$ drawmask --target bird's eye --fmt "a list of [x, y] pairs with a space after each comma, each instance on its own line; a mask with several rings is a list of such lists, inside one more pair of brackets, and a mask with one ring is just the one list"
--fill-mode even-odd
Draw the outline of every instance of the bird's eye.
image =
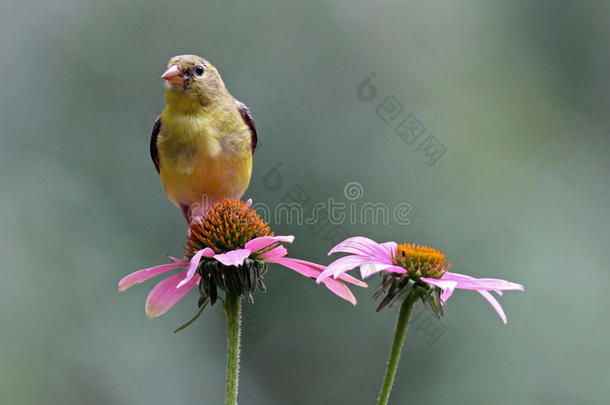
[[196, 67], [194, 71], [197, 76], [202, 76], [204, 73], [204, 67], [200, 65]]

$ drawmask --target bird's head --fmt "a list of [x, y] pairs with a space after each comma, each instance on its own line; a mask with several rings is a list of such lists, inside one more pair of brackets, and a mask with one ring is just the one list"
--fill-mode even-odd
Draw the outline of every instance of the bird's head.
[[161, 77], [165, 80], [165, 85], [166, 99], [167, 103], [187, 108], [191, 104], [198, 104], [204, 106], [225, 98], [227, 90], [216, 68], [205, 59], [195, 55], [180, 55], [172, 58], [168, 62], [166, 70]]

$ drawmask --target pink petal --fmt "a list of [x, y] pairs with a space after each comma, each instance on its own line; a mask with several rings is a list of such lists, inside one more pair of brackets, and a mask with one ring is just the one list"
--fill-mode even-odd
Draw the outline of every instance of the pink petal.
[[[284, 258], [271, 259], [270, 262], [274, 262], [280, 264], [308, 277], [315, 278], [319, 275], [324, 268], [324, 266], [302, 260], [282, 257]], [[355, 305], [357, 300], [355, 298], [349, 289], [342, 281], [329, 278], [322, 282], [333, 292], [333, 293]]]
[[250, 250], [252, 252], [256, 252], [278, 242], [285, 242], [292, 243], [294, 239], [294, 235], [290, 235], [286, 236], [266, 236], [255, 238], [249, 241], [245, 244], [245, 248]]
[[340, 297], [346, 300], [354, 305], [357, 303], [356, 299], [352, 293], [346, 285], [342, 282], [333, 278], [329, 278], [323, 281], [328, 289]]
[[140, 270], [130, 274], [121, 279], [118, 286], [120, 292], [124, 291], [132, 286], [136, 284], [141, 283], [151, 278], [160, 274], [176, 268], [185, 267], [179, 263], [170, 263], [156, 266]]
[[278, 246], [268, 251], [258, 255], [257, 257], [263, 259], [269, 259], [281, 257], [285, 256], [288, 253], [285, 247], [281, 245]]
[[404, 268], [390, 264], [369, 263], [365, 263], [360, 266], [361, 278], [365, 279], [383, 270], [385, 271], [397, 273], [406, 273], [406, 270]]
[[[493, 291], [502, 296], [502, 290], [524, 290], [523, 286], [519, 284], [503, 280], [486, 278], [478, 279], [462, 274], [446, 272], [440, 280], [427, 278], [421, 278], [421, 280], [433, 285], [440, 287], [443, 291], [440, 299], [445, 302], [449, 297], [455, 288], [469, 290], [475, 290], [487, 300], [506, 325], [507, 318], [500, 304], [489, 291]], [[450, 287], [447, 283], [455, 283], [454, 287]]]
[[181, 264], [182, 267], [187, 267], [189, 263], [189, 260], [176, 258], [171, 256], [168, 256], [171, 261], [177, 264]]
[[185, 270], [163, 280], [154, 287], [149, 294], [146, 301], [146, 313], [149, 318], [157, 317], [163, 314], [174, 305], [190, 291], [193, 287], [197, 285], [200, 279], [198, 275], [192, 278], [185, 284], [180, 287], [176, 287], [185, 276], [188, 270]]
[[447, 272], [443, 275], [442, 280], [458, 281], [458, 289], [477, 290], [518, 290], [523, 291], [524, 287], [520, 284], [515, 283], [508, 281], [499, 279], [487, 278], [482, 278], [478, 279], [465, 275]]
[[368, 257], [364, 257], [359, 255], [349, 255], [340, 258], [330, 263], [318, 277], [316, 281], [318, 284], [326, 279], [331, 276], [335, 278], [339, 277], [342, 274], [369, 261]]
[[505, 325], [507, 322], [507, 318], [500, 304], [499, 303], [489, 292], [485, 291], [476, 291], [480, 294], [490, 303], [498, 315], [499, 315]]
[[[363, 258], [356, 255], [350, 255], [338, 259], [330, 264], [335, 264], [335, 269], [331, 268], [328, 272], [328, 267], [318, 276], [316, 281], [318, 284], [325, 281], [328, 277], [333, 276], [333, 278], [342, 280], [349, 283], [362, 287], [368, 287], [367, 284], [343, 272], [350, 270], [354, 267], [356, 267], [362, 263], [360, 262], [367, 259]], [[336, 269], [339, 273], [333, 274]], [[352, 263], [354, 266], [350, 267]]]
[[384, 269], [385, 272], [400, 273], [405, 273], [407, 272], [404, 268], [400, 266], [393, 265]]
[[198, 266], [200, 262], [202, 256], [211, 257], [214, 253], [211, 248], [206, 248], [199, 251], [191, 258], [188, 270], [185, 277], [177, 286], [177, 288], [180, 288], [186, 284], [192, 279], [196, 272]]
[[202, 254], [203, 257], [212, 257], [216, 254], [215, 253], [212, 248], [207, 247], [202, 250], [203, 253]]
[[324, 268], [323, 266], [313, 263], [302, 260], [283, 257], [266, 260], [268, 262], [273, 263], [277, 263], [301, 274], [308, 277], [315, 278], [319, 275]]
[[339, 275], [338, 279], [355, 285], [358, 286], [366, 288], [368, 285], [362, 281], [361, 281], [357, 279], [356, 278], [344, 273], [344, 274]]
[[355, 254], [364, 256], [368, 256], [370, 252], [371, 252], [381, 246], [376, 242], [371, 239], [364, 237], [358, 236], [349, 238], [339, 243], [332, 248], [328, 253], [328, 255], [340, 252], [345, 253]]
[[397, 247], [397, 243], [393, 241], [388, 241], [390, 242], [381, 243], [380, 246], [382, 246], [390, 256], [396, 253]]
[[420, 280], [440, 288], [442, 292], [441, 297], [442, 302], [445, 303], [450, 296], [451, 296], [458, 284], [458, 281], [452, 281], [432, 278], [422, 277], [421, 276]]
[[341, 252], [354, 254], [366, 257], [372, 262], [377, 262], [385, 264], [392, 264], [391, 259], [391, 242], [381, 245], [370, 239], [363, 237], [352, 237], [338, 244], [327, 253], [330, 255], [337, 252]]
[[224, 265], [229, 266], [241, 266], [246, 258], [248, 258], [252, 252], [250, 249], [236, 249], [226, 253], [214, 255], [214, 258]]
[[357, 254], [362, 254], [361, 250], [363, 246], [378, 246], [377, 242], [365, 237], [358, 236], [346, 239], [335, 246], [328, 252], [328, 255], [339, 252]]

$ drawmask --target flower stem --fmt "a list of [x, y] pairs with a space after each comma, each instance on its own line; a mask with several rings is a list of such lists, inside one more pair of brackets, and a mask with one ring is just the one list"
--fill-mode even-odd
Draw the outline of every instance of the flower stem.
[[407, 298], [401, 306], [397, 322], [392, 345], [386, 368], [385, 374], [378, 400], [377, 405], [386, 405], [388, 401], [397, 369], [400, 358], [401, 350], [403, 345], [412, 308], [416, 300]]
[[226, 381], [226, 405], [237, 405], [238, 384], [239, 364], [240, 347], [241, 297], [233, 293], [227, 292], [225, 299], [225, 309], [227, 317], [227, 358]]

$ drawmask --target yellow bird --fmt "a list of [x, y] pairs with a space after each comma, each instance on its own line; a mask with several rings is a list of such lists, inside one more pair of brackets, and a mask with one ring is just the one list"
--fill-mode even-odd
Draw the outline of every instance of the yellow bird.
[[185, 219], [189, 222], [204, 215], [210, 205], [225, 198], [241, 198], [249, 185], [252, 166], [252, 155], [257, 143], [257, 135], [253, 120], [248, 108], [229, 93], [216, 68], [203, 58], [193, 55], [180, 55], [170, 59], [166, 70], [161, 77], [165, 80], [165, 94], [166, 106], [157, 118], [151, 135], [150, 148], [151, 157], [160, 176], [164, 190], [170, 201], [179, 207]]

